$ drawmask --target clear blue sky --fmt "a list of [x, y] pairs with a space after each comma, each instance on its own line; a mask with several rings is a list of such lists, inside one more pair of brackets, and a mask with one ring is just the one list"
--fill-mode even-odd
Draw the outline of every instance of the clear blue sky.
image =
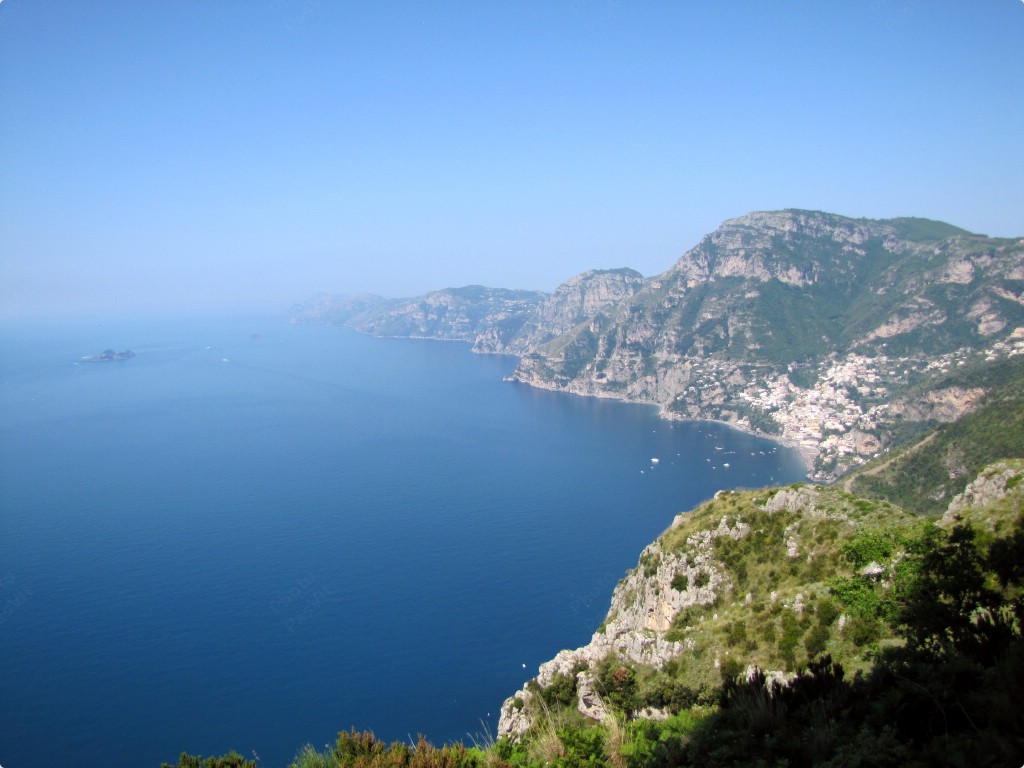
[[282, 308], [317, 291], [410, 296], [435, 288], [471, 284], [548, 290], [584, 269], [631, 266], [650, 276], [664, 270], [723, 220], [754, 210], [801, 207], [867, 217], [925, 216], [993, 235], [1024, 236], [1024, 4], [1019, 0], [937, 0], [624, 2], [589, 0], [423, 2], [8, 0], [0, 1], [0, 315], [143, 308]]

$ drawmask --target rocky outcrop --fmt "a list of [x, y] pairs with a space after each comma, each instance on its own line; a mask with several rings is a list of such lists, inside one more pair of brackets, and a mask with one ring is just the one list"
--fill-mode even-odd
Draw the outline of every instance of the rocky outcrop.
[[351, 327], [371, 335], [427, 338], [468, 341], [478, 353], [525, 354], [560, 336], [606, 308], [616, 305], [643, 289], [647, 282], [638, 271], [624, 269], [592, 270], [569, 279], [550, 294], [534, 291], [519, 291], [473, 286], [444, 289], [409, 299], [386, 299], [375, 295], [345, 296], [319, 294], [291, 311], [292, 322], [323, 322]]
[[942, 525], [951, 525], [958, 520], [965, 518], [997, 534], [1004, 534], [1024, 510], [1024, 460], [999, 461], [987, 467], [959, 494], [952, 499], [942, 519]]
[[928, 422], [933, 421], [944, 423], [955, 421], [973, 408], [985, 394], [985, 390], [981, 388], [948, 387], [917, 394], [913, 397], [902, 397], [889, 404], [889, 415], [908, 421]]
[[508, 353], [522, 355], [539, 348], [591, 318], [607, 308], [616, 305], [642, 290], [647, 283], [640, 273], [630, 269], [593, 270], [580, 274], [561, 284], [552, 295], [540, 302], [526, 319], [518, 333], [504, 343], [499, 339], [478, 338], [474, 346], [475, 351]]
[[[579, 712], [598, 721], [607, 715], [607, 711], [594, 689], [592, 676], [586, 671], [575, 672], [580, 667], [592, 668], [608, 656], [658, 668], [679, 655], [685, 648], [684, 643], [668, 641], [664, 636], [676, 614], [687, 606], [712, 604], [729, 579], [713, 558], [712, 543], [717, 536], [741, 537], [748, 530], [740, 523], [732, 526], [723, 519], [715, 529], [697, 531], [687, 539], [687, 551], [682, 554], [665, 552], [660, 540], [648, 546], [641, 555], [638, 567], [629, 572], [614, 590], [605, 622], [588, 644], [574, 650], [563, 650], [539, 668], [536, 683], [542, 688], [551, 685], [556, 675], [576, 675]], [[509, 698], [502, 706], [498, 729], [498, 735], [519, 736], [527, 730], [532, 721], [528, 716], [529, 708], [518, 706], [517, 701], [529, 701], [532, 694], [527, 686]]]
[[[883, 517], [895, 525], [911, 517], [861, 502], [836, 490], [807, 485], [740, 494], [725, 492], [693, 512], [680, 515], [660, 538], [643, 550], [638, 563], [615, 587], [606, 619], [587, 645], [562, 651], [540, 666], [536, 677], [504, 702], [500, 712], [498, 735], [519, 738], [545, 709], [536, 701], [541, 692], [567, 676], [575, 677], [578, 712], [597, 721], [608, 715], [594, 671], [607, 659], [658, 670], [685, 654], [687, 659], [700, 658], [714, 677], [722, 655], [730, 652], [719, 644], [724, 625], [747, 622], [756, 610], [802, 617], [811, 607], [815, 590], [820, 596], [825, 569], [814, 562], [830, 550], [835, 560], [839, 545], [835, 539], [855, 535], [866, 521]], [[809, 583], [797, 578], [768, 583], [754, 582], [746, 564], [721, 558], [721, 546], [753, 536], [754, 560], [766, 558], [777, 568], [793, 573], [805, 569]], [[879, 563], [865, 565], [870, 575], [886, 572]], [[638, 716], [662, 717], [665, 713], [651, 710]]]

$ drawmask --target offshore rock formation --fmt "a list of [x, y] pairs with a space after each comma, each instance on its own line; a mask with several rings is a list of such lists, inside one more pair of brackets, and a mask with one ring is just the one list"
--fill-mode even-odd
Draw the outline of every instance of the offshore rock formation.
[[125, 350], [121, 352], [117, 352], [112, 349], [108, 349], [103, 352], [95, 355], [84, 356], [79, 360], [82, 362], [100, 362], [123, 361], [133, 358], [136, 355], [130, 350]]

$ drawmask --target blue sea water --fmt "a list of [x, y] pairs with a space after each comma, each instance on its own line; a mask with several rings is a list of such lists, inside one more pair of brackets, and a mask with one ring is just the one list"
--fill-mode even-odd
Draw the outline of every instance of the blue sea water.
[[[351, 725], [392, 741], [424, 734], [439, 743], [494, 729], [500, 703], [560, 649], [584, 644], [602, 620], [615, 582], [675, 516], [722, 488], [790, 482], [804, 475], [795, 453], [715, 424], [664, 422], [652, 408], [556, 394], [505, 382], [514, 358], [472, 355], [464, 344], [373, 338], [322, 326], [292, 326], [275, 317], [193, 317], [12, 324], [0, 328], [0, 764], [10, 768], [59, 764], [155, 767], [181, 753], [257, 752], [264, 766], [285, 766], [305, 742], [321, 747]], [[109, 347], [135, 350], [131, 361], [87, 364], [75, 361]]]

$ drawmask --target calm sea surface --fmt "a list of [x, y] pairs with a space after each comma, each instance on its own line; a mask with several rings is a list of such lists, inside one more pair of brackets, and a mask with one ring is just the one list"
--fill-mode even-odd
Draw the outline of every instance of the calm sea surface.
[[[321, 747], [351, 725], [392, 741], [422, 733], [439, 743], [494, 729], [500, 704], [559, 649], [585, 644], [604, 616], [614, 584], [677, 513], [727, 487], [789, 482], [803, 476], [795, 453], [714, 424], [667, 424], [651, 408], [555, 394], [503, 382], [515, 359], [472, 355], [464, 344], [370, 338], [328, 327], [290, 326], [281, 319], [222, 317], [9, 325], [0, 328], [0, 764], [10, 768], [59, 764], [155, 767], [180, 753], [258, 752], [263, 766], [285, 766], [305, 742]], [[94, 364], [75, 361], [108, 348], [134, 350], [134, 360]]]

